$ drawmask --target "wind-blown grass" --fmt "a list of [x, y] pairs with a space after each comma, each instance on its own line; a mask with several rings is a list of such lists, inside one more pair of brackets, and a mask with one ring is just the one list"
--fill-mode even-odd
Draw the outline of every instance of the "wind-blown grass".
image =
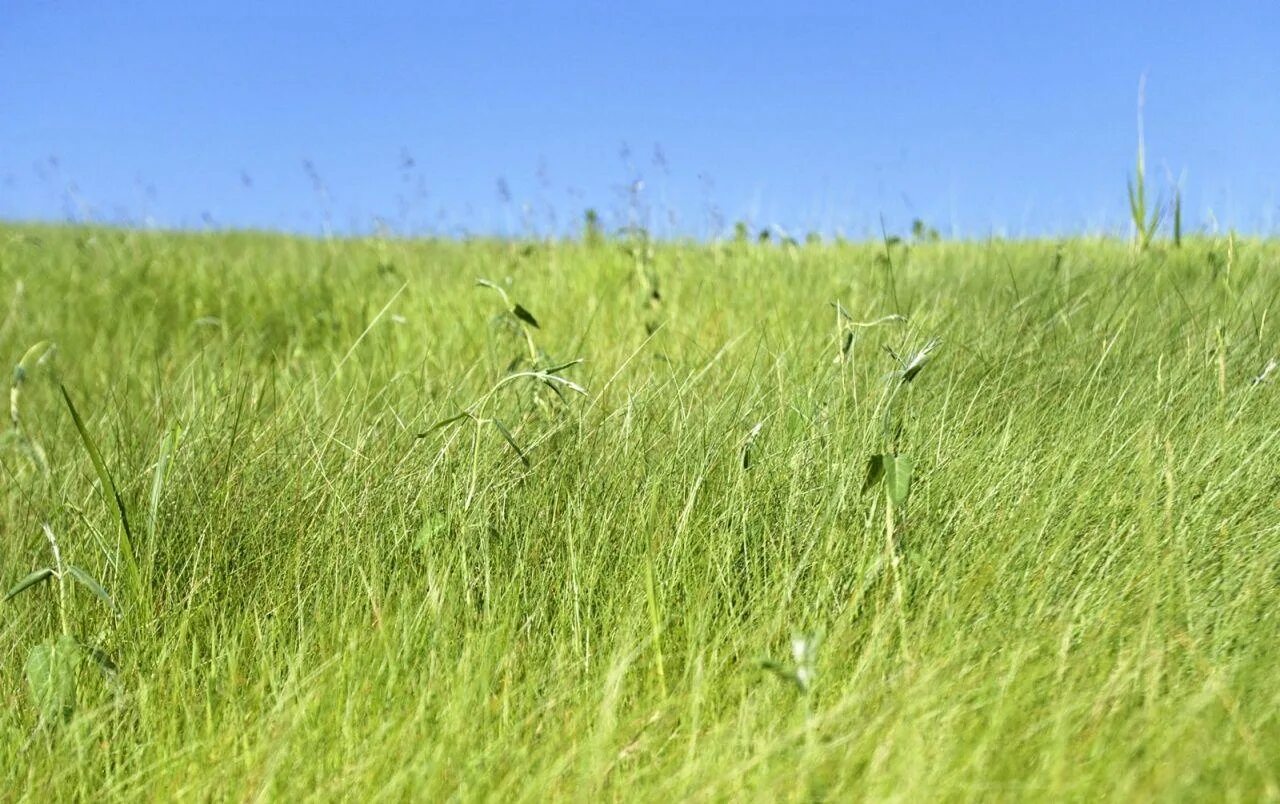
[[[1280, 284], [1280, 244], [1184, 237], [1181, 249], [1137, 252], [1118, 241], [938, 243], [883, 245], [646, 244], [644, 266], [621, 244], [316, 241], [261, 235], [166, 235], [74, 228], [0, 228], [0, 359], [16, 365], [35, 343], [56, 343], [56, 354], [22, 378], [20, 432], [0, 452], [0, 588], [48, 563], [44, 521], [121, 610], [83, 604], [62, 610], [116, 665], [112, 678], [85, 671], [71, 720], [43, 728], [22, 673], [28, 648], [59, 628], [47, 582], [0, 607], [0, 791], [45, 798], [509, 799], [1185, 798], [1253, 800], [1280, 795], [1280, 390], [1266, 368], [1278, 351], [1273, 315]], [[863, 493], [868, 456], [881, 452], [895, 354], [911, 355], [935, 337], [943, 343], [893, 414], [913, 460], [910, 497], [897, 530], [899, 600], [886, 565], [884, 494]], [[116, 511], [63, 400], [64, 385], [120, 494]], [[482, 398], [502, 428], [432, 427]], [[556, 366], [585, 396], [530, 376], [484, 396], [509, 374], [532, 370], [533, 350], [541, 367]], [[537, 341], [481, 287], [488, 277], [538, 322]], [[832, 329], [832, 304], [875, 327]], [[123, 510], [131, 522], [133, 570], [120, 557]]]

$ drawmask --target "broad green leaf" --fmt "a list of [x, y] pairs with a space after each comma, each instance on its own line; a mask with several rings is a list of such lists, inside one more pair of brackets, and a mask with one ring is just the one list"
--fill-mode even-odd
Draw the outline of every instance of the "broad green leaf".
[[77, 640], [69, 635], [64, 635], [55, 641], [48, 641], [34, 647], [29, 653], [25, 668], [28, 684], [34, 702], [44, 719], [49, 720], [69, 718], [75, 706], [78, 667], [83, 657], [83, 652]]
[[83, 569], [73, 565], [67, 565], [66, 572], [73, 579], [85, 587], [101, 600], [110, 608], [115, 609], [115, 605], [111, 597], [102, 585], [88, 573]]
[[7, 593], [4, 599], [6, 602], [26, 590], [52, 577], [54, 573], [54, 569], [46, 567], [34, 571], [26, 576], [11, 588]]
[[877, 454], [870, 457], [868, 462], [866, 475], [862, 489], [863, 493], [875, 486], [883, 477], [885, 473], [885, 456], [881, 454]]
[[496, 427], [507, 442], [517, 454], [522, 462], [526, 467], [530, 467], [530, 462], [524, 452], [517, 443], [511, 433], [500, 420], [494, 418], [490, 420]]
[[885, 466], [884, 470], [887, 496], [894, 505], [899, 507], [904, 506], [909, 495], [911, 484], [914, 461], [908, 456], [888, 456], [884, 462]]
[[520, 304], [517, 303], [512, 306], [512, 312], [515, 317], [528, 324], [536, 328], [540, 328], [538, 322], [530, 312]]
[[447, 533], [448, 525], [446, 517], [441, 512], [434, 512], [425, 518], [413, 543], [414, 550], [428, 551]]

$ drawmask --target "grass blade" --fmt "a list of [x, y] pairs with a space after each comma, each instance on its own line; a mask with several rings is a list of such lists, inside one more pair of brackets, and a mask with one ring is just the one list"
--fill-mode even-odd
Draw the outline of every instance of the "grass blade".
[[65, 572], [74, 580], [78, 582], [106, 604], [112, 611], [116, 610], [115, 603], [102, 585], [87, 572], [81, 568], [74, 565], [68, 565]]
[[4, 599], [5, 603], [28, 589], [52, 577], [54, 573], [53, 569], [46, 567], [37, 570], [27, 575], [11, 588], [6, 594]]
[[529, 460], [510, 432], [502, 422], [495, 418], [489, 419], [495, 426], [503, 437], [517, 454], [526, 468], [530, 466]]
[[22, 385], [35, 366], [44, 360], [53, 347], [50, 341], [45, 340], [38, 342], [27, 350], [21, 359], [14, 367], [10, 391], [10, 416], [12, 425], [17, 429], [20, 423], [19, 410], [19, 402]]
[[159, 455], [153, 476], [148, 514], [147, 529], [148, 539], [154, 541], [159, 508], [170, 459], [178, 439], [178, 430], [175, 428], [170, 430], [162, 442]]
[[544, 369], [541, 369], [542, 373], [551, 374], [555, 374], [568, 368], [582, 363], [583, 359], [579, 358]]
[[489, 280], [481, 278], [476, 278], [476, 286], [488, 288], [493, 290], [501, 296], [504, 305], [509, 308], [512, 306], [508, 296], [504, 289], [495, 283]]
[[1175, 191], [1174, 199], [1173, 228], [1174, 244], [1175, 248], [1180, 248], [1182, 244], [1182, 200], [1180, 189]]
[[512, 308], [513, 315], [520, 320], [536, 328], [541, 328], [533, 315], [528, 310], [518, 303], [515, 303]]
[[446, 427], [472, 415], [468, 411], [463, 412], [436, 422], [423, 431], [415, 435], [416, 439], [425, 438], [435, 431]]
[[586, 396], [587, 392], [586, 389], [574, 382], [558, 375], [551, 374], [543, 372], [535, 372], [532, 374], [548, 384], [555, 383], [568, 388], [576, 393]]
[[35, 366], [41, 361], [52, 346], [50, 341], [44, 340], [38, 342], [28, 349], [14, 369], [14, 383], [21, 383]]
[[96, 445], [88, 431], [65, 386], [59, 385], [60, 389], [78, 432], [98, 476], [104, 496], [110, 495], [107, 501], [110, 507], [113, 502], [118, 516], [120, 525], [119, 538], [119, 550], [129, 581], [138, 593], [142, 591], [142, 581], [134, 549], [133, 538], [124, 501]]

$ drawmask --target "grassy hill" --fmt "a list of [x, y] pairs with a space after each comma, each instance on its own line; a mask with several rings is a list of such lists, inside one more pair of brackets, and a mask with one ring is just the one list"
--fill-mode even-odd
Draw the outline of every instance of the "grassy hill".
[[5, 797], [216, 799], [729, 799], [1271, 799], [1280, 796], [1280, 371], [1264, 376], [1277, 345], [1280, 243], [1204, 237], [1139, 255], [1118, 241], [817, 244], [717, 244], [322, 241], [252, 234], [187, 235], [9, 225], [0, 229], [0, 362], [20, 367], [0, 463], [0, 587], [43, 567], [60, 568], [0, 606], [0, 782]]

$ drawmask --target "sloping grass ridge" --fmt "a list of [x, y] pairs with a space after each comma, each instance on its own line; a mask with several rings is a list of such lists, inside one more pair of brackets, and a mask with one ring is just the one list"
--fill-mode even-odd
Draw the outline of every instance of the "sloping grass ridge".
[[[7, 589], [57, 558], [100, 585], [103, 596], [64, 567], [0, 605], [0, 799], [594, 799], [1273, 799], [1280, 795], [1280, 381], [1273, 378], [1280, 243], [1200, 237], [1141, 253], [1115, 241], [819, 244], [720, 244], [323, 241], [250, 234], [173, 235], [82, 228], [0, 227], [0, 360], [17, 367], [12, 422], [0, 452], [0, 588]], [[908, 362], [936, 337], [926, 365], [904, 383]], [[891, 476], [868, 484], [872, 455]]]

